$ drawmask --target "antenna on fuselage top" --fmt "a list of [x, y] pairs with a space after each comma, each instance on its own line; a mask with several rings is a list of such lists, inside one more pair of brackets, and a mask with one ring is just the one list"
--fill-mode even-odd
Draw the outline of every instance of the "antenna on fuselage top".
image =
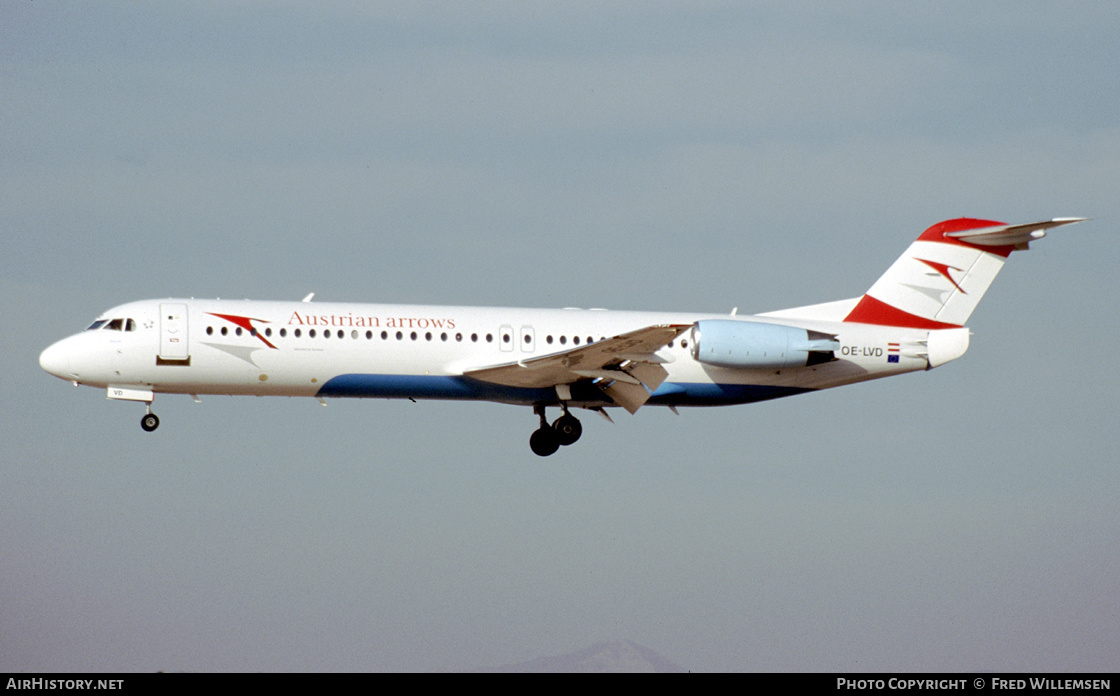
[[307, 296], [303, 298], [302, 302], [305, 303], [310, 303], [315, 293], [313, 292], [307, 295]]

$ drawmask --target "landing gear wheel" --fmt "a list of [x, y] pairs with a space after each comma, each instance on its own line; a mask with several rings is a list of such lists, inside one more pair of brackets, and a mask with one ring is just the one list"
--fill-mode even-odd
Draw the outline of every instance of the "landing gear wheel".
[[539, 456], [544, 457], [548, 456], [554, 453], [559, 449], [560, 443], [556, 431], [550, 427], [544, 426], [533, 432], [530, 438], [530, 446], [533, 452]]
[[552, 428], [560, 445], [565, 446], [575, 443], [580, 437], [582, 433], [582, 426], [579, 420], [566, 412], [552, 424]]
[[159, 425], [159, 419], [154, 413], [146, 413], [141, 420], [141, 426], [144, 431], [151, 432], [157, 429]]

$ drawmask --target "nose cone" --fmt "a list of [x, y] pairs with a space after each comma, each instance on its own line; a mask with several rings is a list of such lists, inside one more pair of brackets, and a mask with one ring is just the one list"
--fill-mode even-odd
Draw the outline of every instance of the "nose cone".
[[75, 379], [77, 375], [72, 374], [70, 367], [70, 351], [64, 340], [52, 345], [41, 353], [39, 362], [42, 369], [51, 374], [60, 378], [68, 380]]

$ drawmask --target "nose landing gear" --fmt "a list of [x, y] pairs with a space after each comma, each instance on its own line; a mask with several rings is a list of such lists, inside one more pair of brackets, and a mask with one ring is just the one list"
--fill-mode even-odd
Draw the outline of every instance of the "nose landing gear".
[[151, 412], [151, 405], [149, 401], [147, 405], [147, 411], [141, 420], [141, 426], [144, 431], [151, 432], [157, 429], [160, 423], [158, 416]]
[[564, 413], [549, 426], [545, 413], [545, 408], [542, 404], [534, 407], [534, 412], [540, 417], [540, 427], [530, 436], [530, 448], [536, 455], [544, 457], [553, 454], [562, 446], [571, 445], [579, 439], [582, 433], [582, 426], [579, 420], [570, 414], [565, 405], [560, 405]]

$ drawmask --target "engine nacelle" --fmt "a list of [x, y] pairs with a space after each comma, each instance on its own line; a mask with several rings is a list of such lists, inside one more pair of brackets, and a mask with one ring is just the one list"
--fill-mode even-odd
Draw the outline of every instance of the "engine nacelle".
[[836, 360], [834, 352], [841, 348], [834, 335], [785, 325], [733, 320], [703, 320], [696, 323], [691, 330], [691, 351], [694, 358], [700, 362], [719, 367], [765, 369], [804, 367]]

